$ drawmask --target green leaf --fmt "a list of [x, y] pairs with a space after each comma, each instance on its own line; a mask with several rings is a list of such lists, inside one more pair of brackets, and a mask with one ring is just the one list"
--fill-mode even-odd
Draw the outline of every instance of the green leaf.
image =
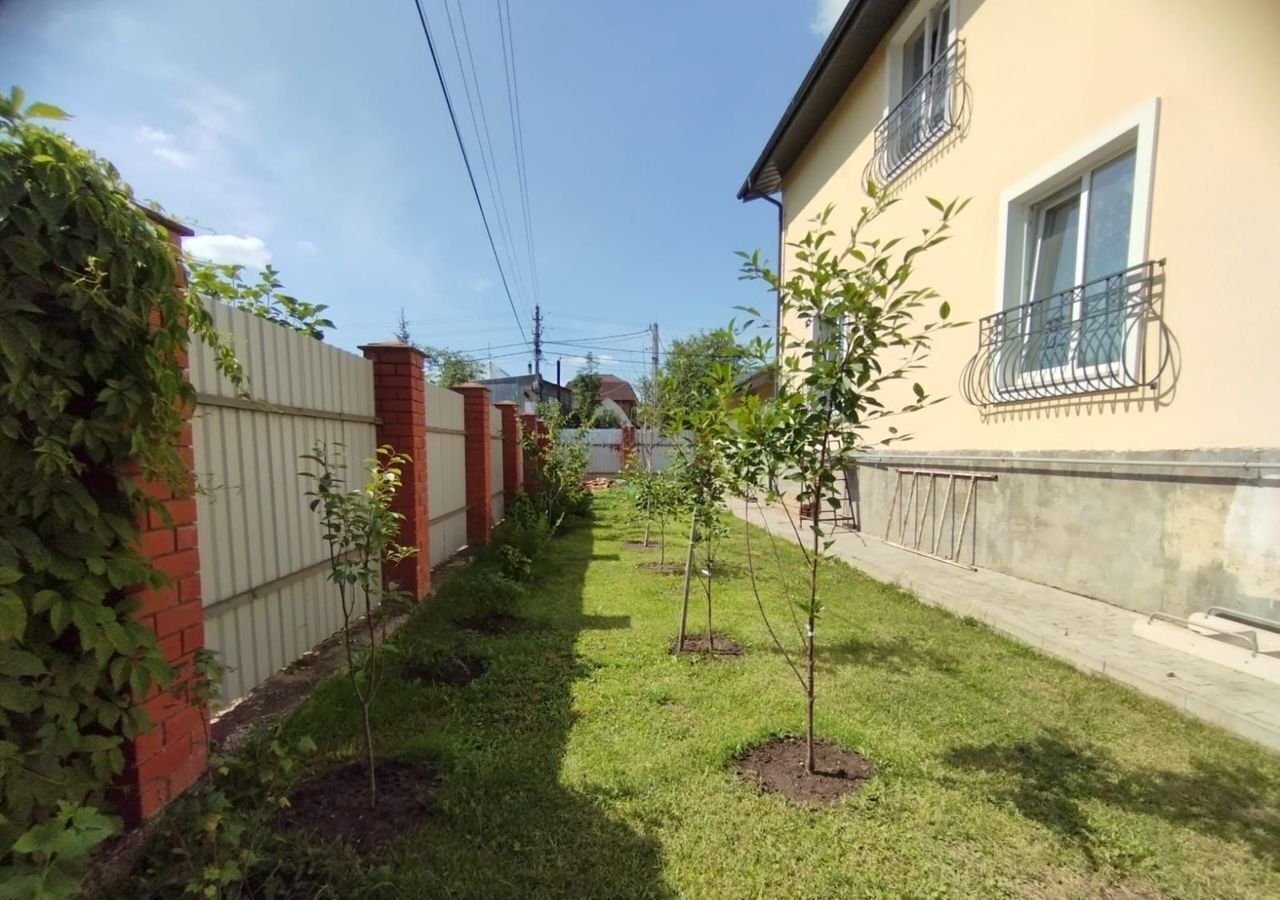
[[940, 306], [939, 313], [940, 318], [946, 319], [950, 316], [951, 308], [949, 302], [943, 301]]
[[21, 571], [14, 567], [8, 566], [0, 566], [0, 586], [11, 584], [21, 580], [22, 576]]
[[47, 670], [40, 658], [34, 654], [26, 651], [10, 648], [0, 648], [0, 675], [15, 677], [33, 677], [45, 674]]
[[41, 102], [37, 102], [29, 105], [23, 113], [26, 118], [39, 118], [53, 120], [65, 120], [71, 118], [70, 115], [60, 108], [51, 104]]
[[21, 597], [9, 590], [0, 591], [0, 640], [9, 641], [16, 641], [22, 638], [26, 628], [27, 613]]
[[14, 235], [0, 240], [0, 247], [16, 266], [26, 274], [37, 279], [42, 279], [41, 267], [49, 261], [50, 257], [43, 247], [34, 239], [20, 235]]

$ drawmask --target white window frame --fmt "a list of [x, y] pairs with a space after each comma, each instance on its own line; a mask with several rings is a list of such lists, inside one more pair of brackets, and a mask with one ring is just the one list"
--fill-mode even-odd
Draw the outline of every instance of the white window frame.
[[[1028, 297], [1042, 210], [1039, 205], [1073, 184], [1080, 184], [1086, 193], [1092, 170], [1133, 149], [1135, 156], [1133, 198], [1126, 266], [1132, 267], [1147, 260], [1155, 157], [1160, 102], [1158, 97], [1147, 101], [1007, 188], [1000, 196], [997, 252], [995, 312], [1013, 309], [1037, 298]], [[1017, 396], [1021, 389], [1052, 385], [1064, 368], [1020, 371], [1016, 379], [992, 385], [997, 392]], [[1142, 335], [1134, 334], [1135, 339], [1126, 341], [1124, 367], [1117, 363], [1082, 370], [1085, 378], [1104, 376], [1113, 380], [1125, 371], [1137, 377]], [[1079, 239], [1082, 245], [1086, 235], [1087, 193], [1081, 198]], [[1083, 265], [1083, 253], [1078, 250], [1077, 267]], [[1066, 367], [1072, 365], [1069, 352]]]
[[[903, 92], [908, 85], [902, 84], [903, 52], [907, 43], [931, 11], [942, 4], [939, 0], [917, 0], [904, 14], [889, 39], [887, 59], [885, 103], [881, 117], [882, 121], [903, 98]], [[958, 27], [957, 0], [943, 0], [949, 7], [949, 28], [944, 47], [949, 47], [956, 41]]]

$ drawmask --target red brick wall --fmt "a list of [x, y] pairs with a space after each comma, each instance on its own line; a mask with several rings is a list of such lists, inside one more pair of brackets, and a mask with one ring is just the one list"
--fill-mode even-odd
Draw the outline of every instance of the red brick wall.
[[465, 460], [467, 540], [469, 545], [475, 547], [487, 545], [493, 524], [491, 510], [492, 479], [490, 447], [490, 390], [478, 384], [464, 384], [453, 388], [464, 397]]
[[636, 431], [634, 426], [623, 426], [621, 433], [620, 458], [621, 465], [625, 468], [631, 460], [636, 450]]
[[[536, 450], [532, 452], [526, 446], [522, 451], [522, 460], [524, 491], [531, 495], [536, 491], [538, 466], [538, 454]], [[540, 444], [540, 437], [547, 434], [547, 426], [536, 414], [524, 414], [521, 418], [523, 435], [535, 435]]]
[[500, 410], [503, 445], [502, 455], [503, 467], [504, 502], [509, 504], [520, 490], [522, 486], [522, 459], [517, 408], [515, 402], [506, 401], [494, 404]]
[[[192, 428], [188, 421], [179, 437], [178, 452], [193, 480], [176, 493], [162, 484], [142, 484], [144, 491], [159, 502], [171, 522], [158, 510], [150, 510], [139, 521], [139, 552], [171, 580], [168, 586], [158, 589], [142, 589], [133, 594], [142, 607], [135, 617], [154, 631], [161, 653], [174, 672], [173, 684], [166, 692], [154, 685], [141, 701], [153, 727], [126, 746], [126, 769], [118, 785], [122, 813], [133, 822], [152, 816], [199, 779], [207, 767], [207, 709], [187, 696], [196, 652], [204, 647], [203, 610], [197, 542], [196, 502], [191, 492], [194, 485], [194, 456], [192, 446]], [[180, 233], [170, 228], [170, 241], [180, 251]], [[181, 267], [177, 274], [179, 290], [185, 288]], [[187, 360], [184, 353], [180, 361], [185, 370]]]
[[425, 597], [430, 589], [430, 553], [427, 481], [426, 418], [422, 353], [414, 347], [397, 342], [367, 344], [360, 347], [365, 357], [373, 362], [375, 413], [379, 420], [375, 436], [379, 445], [388, 445], [411, 460], [402, 467], [402, 485], [393, 502], [393, 509], [403, 515], [399, 543], [416, 549], [416, 553], [397, 564], [385, 566], [383, 572], [384, 581], [397, 583], [400, 589], [419, 599]]

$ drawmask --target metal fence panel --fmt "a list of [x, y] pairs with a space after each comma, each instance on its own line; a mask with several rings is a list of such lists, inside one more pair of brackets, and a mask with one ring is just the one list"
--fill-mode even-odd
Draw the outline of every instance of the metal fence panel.
[[206, 646], [216, 651], [231, 668], [223, 688], [224, 700], [236, 699], [337, 630], [342, 625], [337, 596], [327, 581], [328, 555], [315, 515], [306, 507], [308, 483], [297, 474], [306, 467], [299, 457], [320, 442], [344, 445], [351, 481], [359, 479], [360, 463], [375, 451], [372, 363], [367, 360], [217, 303], [210, 308], [218, 331], [230, 338], [246, 372], [251, 399], [238, 398], [234, 388], [216, 372], [212, 351], [200, 344], [192, 347], [190, 376], [198, 397], [193, 422], [202, 597], [205, 608]]
[[452, 390], [427, 384], [425, 390], [428, 469], [428, 511], [430, 522], [430, 547], [432, 565], [436, 565], [458, 552], [467, 542], [466, 517], [464, 398]]
[[492, 495], [490, 501], [492, 522], [496, 523], [502, 520], [505, 514], [504, 474], [503, 469], [503, 450], [504, 444], [501, 411], [492, 405], [489, 409], [490, 419], [489, 440], [491, 474], [491, 485]]

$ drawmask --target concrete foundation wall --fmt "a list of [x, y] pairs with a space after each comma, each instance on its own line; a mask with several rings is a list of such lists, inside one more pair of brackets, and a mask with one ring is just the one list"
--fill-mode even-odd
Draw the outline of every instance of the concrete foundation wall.
[[[1006, 454], [976, 451], [930, 454], [898, 453], [858, 468], [855, 487], [861, 530], [883, 538], [892, 505], [889, 540], [932, 550], [936, 533], [939, 555], [948, 555], [959, 540], [958, 561], [1093, 597], [1139, 612], [1161, 611], [1181, 616], [1218, 604], [1280, 619], [1280, 470], [1239, 469], [1234, 462], [1280, 462], [1280, 451], [1204, 450], [1149, 453], [1068, 453]], [[916, 498], [909, 504], [911, 476], [896, 471], [903, 468], [979, 473], [996, 478], [977, 481], [966, 527], [960, 528], [969, 480], [958, 477], [949, 503], [946, 475], [920, 476]], [[1176, 466], [1124, 466], [1126, 460], [1221, 461], [1223, 468]], [[902, 494], [893, 500], [899, 476]], [[1071, 462], [1042, 462], [1050, 457]]]

